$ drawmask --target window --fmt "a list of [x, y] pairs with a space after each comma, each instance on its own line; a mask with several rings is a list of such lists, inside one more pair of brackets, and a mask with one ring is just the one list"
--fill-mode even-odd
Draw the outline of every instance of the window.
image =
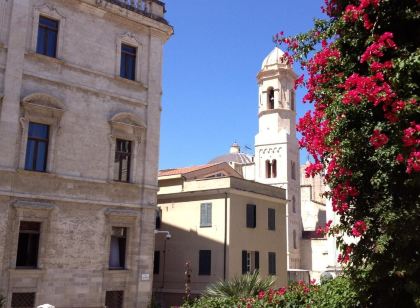
[[31, 292], [26, 292], [28, 293], [12, 293], [11, 308], [30, 308], [35, 307], [35, 293]]
[[268, 252], [268, 271], [269, 275], [276, 275], [276, 256], [275, 252]]
[[160, 268], [160, 251], [155, 251], [154, 254], [154, 262], [153, 273], [155, 274], [159, 274]]
[[126, 244], [127, 228], [121, 227], [112, 227], [111, 240], [110, 246], [109, 267], [111, 269], [125, 269], [126, 251]]
[[268, 230], [275, 230], [275, 209], [269, 208], [268, 211]]
[[242, 274], [244, 274], [252, 272], [255, 270], [259, 270], [259, 252], [257, 251], [249, 251], [243, 250], [242, 253]]
[[126, 44], [121, 44], [121, 54], [120, 75], [121, 77], [126, 79], [135, 80], [136, 72], [136, 64], [137, 48]]
[[210, 203], [202, 203], [200, 209], [200, 227], [211, 227], [212, 225], [212, 204]]
[[293, 213], [296, 213], [296, 201], [295, 196], [293, 196], [292, 201], [292, 207]]
[[256, 228], [256, 205], [252, 204], [247, 204], [246, 211], [246, 224], [247, 228]]
[[296, 230], [293, 230], [293, 248], [296, 249], [297, 249], [297, 243], [296, 234]]
[[20, 223], [19, 232], [18, 247], [17, 252], [16, 267], [36, 268], [38, 264], [38, 253], [41, 223], [37, 222], [21, 221]]
[[40, 54], [55, 58], [57, 54], [57, 45], [58, 33], [59, 21], [48, 18], [40, 15], [39, 20], [38, 31], [36, 53]]
[[199, 275], [210, 275], [211, 273], [211, 250], [200, 250], [199, 253]]
[[271, 178], [271, 173], [272, 169], [271, 168], [271, 164], [269, 160], [266, 160], [265, 164], [266, 174], [266, 178]]
[[295, 108], [295, 91], [292, 90], [290, 96], [291, 96], [290, 98], [290, 102], [291, 110], [294, 110]]
[[122, 308], [123, 306], [123, 298], [124, 292], [122, 291], [106, 291], [106, 293], [105, 306], [108, 308]]
[[155, 224], [155, 229], [158, 230], [161, 228], [162, 217], [162, 213], [161, 209], [157, 209], [156, 211]]
[[274, 159], [271, 164], [272, 170], [272, 177], [275, 178], [277, 177], [277, 161]]
[[274, 109], [274, 90], [273, 88], [269, 88], [267, 92], [267, 109]]
[[120, 139], [116, 139], [115, 157], [114, 162], [114, 180], [119, 181], [126, 182], [130, 182], [130, 171], [131, 159], [132, 151], [131, 153], [132, 146], [132, 142], [130, 141]]
[[294, 180], [296, 180], [296, 166], [295, 162], [292, 161], [291, 164], [291, 178]]
[[26, 152], [25, 165], [25, 169], [33, 171], [45, 172], [47, 165], [47, 158], [49, 138], [49, 126], [47, 125], [30, 122], [28, 130], [28, 138]]

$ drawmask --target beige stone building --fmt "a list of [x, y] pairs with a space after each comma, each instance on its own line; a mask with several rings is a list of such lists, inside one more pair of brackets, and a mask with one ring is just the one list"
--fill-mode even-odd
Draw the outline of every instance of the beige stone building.
[[185, 285], [185, 263], [191, 262], [191, 291], [193, 295], [198, 295], [211, 283], [232, 278], [257, 269], [262, 276], [273, 275], [277, 278], [276, 286], [285, 286], [287, 282], [286, 215], [286, 202], [284, 189], [243, 179], [241, 175], [226, 163], [224, 162], [186, 168], [160, 171], [158, 201], [161, 212], [161, 223], [156, 238], [154, 277], [154, 288], [156, 300], [166, 307], [170, 304], [180, 304], [184, 295]]
[[308, 163], [300, 167], [301, 187], [301, 210], [303, 229], [301, 245], [302, 261], [302, 268], [310, 271], [310, 277], [319, 281], [321, 274], [329, 269], [329, 252], [327, 239], [324, 235], [317, 232], [318, 227], [324, 228], [326, 223], [326, 200], [323, 194], [325, 191], [325, 186], [323, 182], [323, 178], [319, 175], [307, 178], [305, 176], [305, 168], [307, 167]]
[[100, 0], [0, 0], [0, 294], [6, 295], [6, 307], [32, 307], [47, 303], [60, 307], [146, 307], [151, 296], [152, 284], [153, 258], [160, 120], [162, 47], [172, 33], [172, 29], [164, 19], [164, 4], [158, 0], [136, 1]]

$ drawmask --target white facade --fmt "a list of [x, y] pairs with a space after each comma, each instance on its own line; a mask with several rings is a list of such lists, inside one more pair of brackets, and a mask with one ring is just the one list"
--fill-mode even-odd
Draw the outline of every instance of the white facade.
[[291, 67], [284, 58], [281, 50], [276, 47], [264, 60], [260, 71], [257, 76], [259, 91], [258, 113], [259, 119], [259, 130], [255, 138], [255, 181], [286, 189], [286, 197], [288, 201], [287, 213], [288, 247], [288, 268], [300, 268], [300, 234], [302, 233], [300, 213], [300, 188], [298, 171], [299, 153], [299, 148], [296, 136], [296, 115], [295, 106], [294, 83], [296, 76]]

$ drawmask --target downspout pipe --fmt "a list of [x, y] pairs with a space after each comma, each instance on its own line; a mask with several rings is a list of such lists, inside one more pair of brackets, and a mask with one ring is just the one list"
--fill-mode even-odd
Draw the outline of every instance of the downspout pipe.
[[224, 234], [224, 252], [223, 269], [223, 280], [226, 281], [226, 276], [227, 250], [227, 201], [228, 195], [225, 191], [225, 205], [224, 209], [225, 211]]

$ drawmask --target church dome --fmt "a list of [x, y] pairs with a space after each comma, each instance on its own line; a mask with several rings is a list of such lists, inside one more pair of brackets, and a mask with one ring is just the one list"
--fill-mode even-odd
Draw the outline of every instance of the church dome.
[[228, 163], [233, 162], [241, 164], [245, 164], [252, 163], [252, 158], [250, 155], [243, 153], [240, 152], [240, 148], [238, 144], [234, 143], [231, 147], [230, 149], [230, 153], [225, 154], [217, 157], [208, 162], [210, 164], [226, 162]]
[[281, 64], [281, 60], [280, 59], [284, 54], [284, 53], [280, 48], [276, 47], [266, 56], [262, 63], [261, 69], [263, 69], [267, 67], [272, 65]]

